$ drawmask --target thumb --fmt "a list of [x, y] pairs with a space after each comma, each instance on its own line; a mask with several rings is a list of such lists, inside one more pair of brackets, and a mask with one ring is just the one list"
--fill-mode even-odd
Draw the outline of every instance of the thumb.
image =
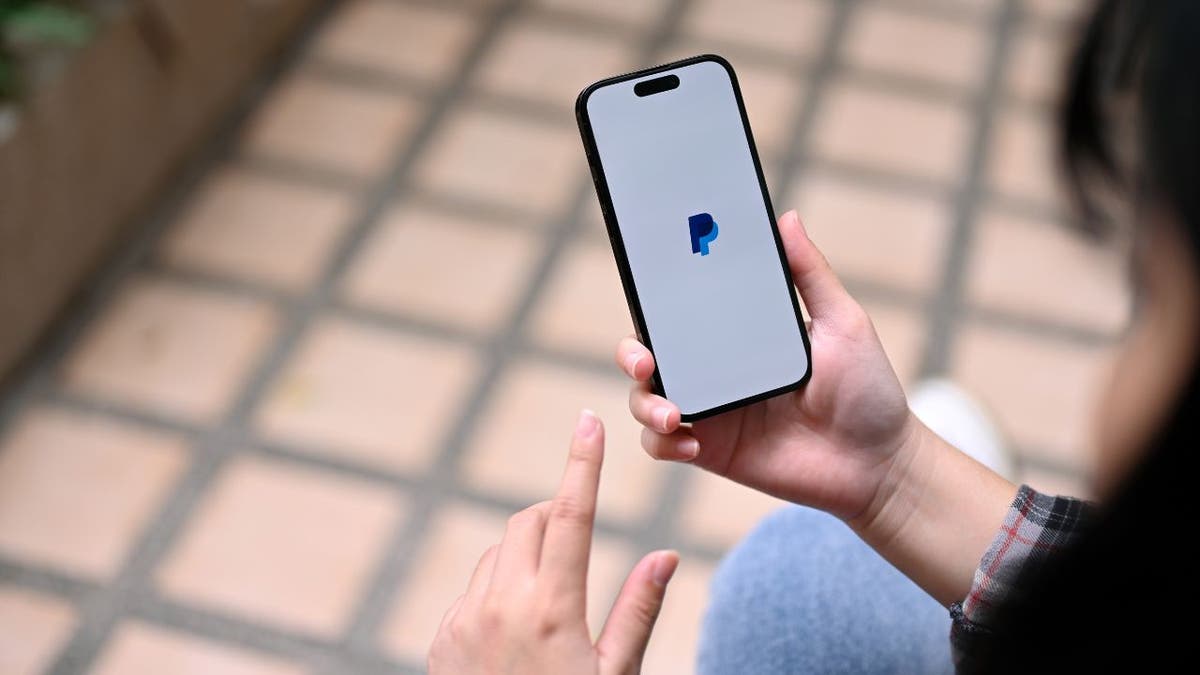
[[803, 301], [814, 320], [829, 318], [835, 315], [849, 303], [854, 302], [839, 280], [824, 256], [810, 239], [796, 211], [790, 210], [779, 217], [778, 225], [793, 280]]
[[679, 554], [673, 551], [658, 551], [644, 556], [629, 574], [614, 604], [596, 645], [600, 658], [600, 671], [602, 675], [625, 675], [638, 673], [649, 638], [665, 596], [666, 586], [679, 564]]

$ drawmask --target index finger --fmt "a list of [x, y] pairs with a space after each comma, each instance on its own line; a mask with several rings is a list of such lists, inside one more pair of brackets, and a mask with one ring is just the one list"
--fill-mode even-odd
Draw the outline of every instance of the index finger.
[[551, 505], [538, 573], [539, 578], [543, 578], [570, 602], [577, 601], [582, 602], [584, 598], [598, 487], [603, 456], [604, 433], [602, 424], [591, 410], [583, 410], [575, 430], [560, 487]]

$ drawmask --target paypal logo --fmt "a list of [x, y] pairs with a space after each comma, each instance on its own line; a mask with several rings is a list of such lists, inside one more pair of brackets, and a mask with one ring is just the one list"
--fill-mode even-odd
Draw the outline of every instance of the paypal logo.
[[709, 255], [709, 246], [718, 236], [718, 226], [709, 213], [699, 213], [688, 218], [692, 254], [699, 253], [703, 256]]

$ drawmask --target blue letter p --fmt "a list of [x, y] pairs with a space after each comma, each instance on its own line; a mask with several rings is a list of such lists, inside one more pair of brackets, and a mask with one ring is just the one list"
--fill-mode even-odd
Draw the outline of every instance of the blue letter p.
[[699, 253], [704, 256], [709, 254], [709, 244], [718, 237], [718, 226], [709, 213], [700, 213], [690, 216], [688, 220], [690, 233], [692, 254]]

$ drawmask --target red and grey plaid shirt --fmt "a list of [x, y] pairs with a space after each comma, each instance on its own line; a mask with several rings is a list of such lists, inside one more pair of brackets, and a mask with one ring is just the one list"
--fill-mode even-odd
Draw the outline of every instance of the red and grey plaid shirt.
[[950, 609], [952, 619], [951, 640], [956, 670], [961, 674], [975, 672], [988, 651], [997, 610], [1007, 603], [1019, 600], [1028, 580], [1035, 577], [1056, 553], [1073, 542], [1091, 519], [1092, 505], [1082, 500], [1044, 495], [1022, 484], [1007, 514], [1003, 526], [984, 555], [974, 577], [972, 588], [964, 601], [952, 605]]

